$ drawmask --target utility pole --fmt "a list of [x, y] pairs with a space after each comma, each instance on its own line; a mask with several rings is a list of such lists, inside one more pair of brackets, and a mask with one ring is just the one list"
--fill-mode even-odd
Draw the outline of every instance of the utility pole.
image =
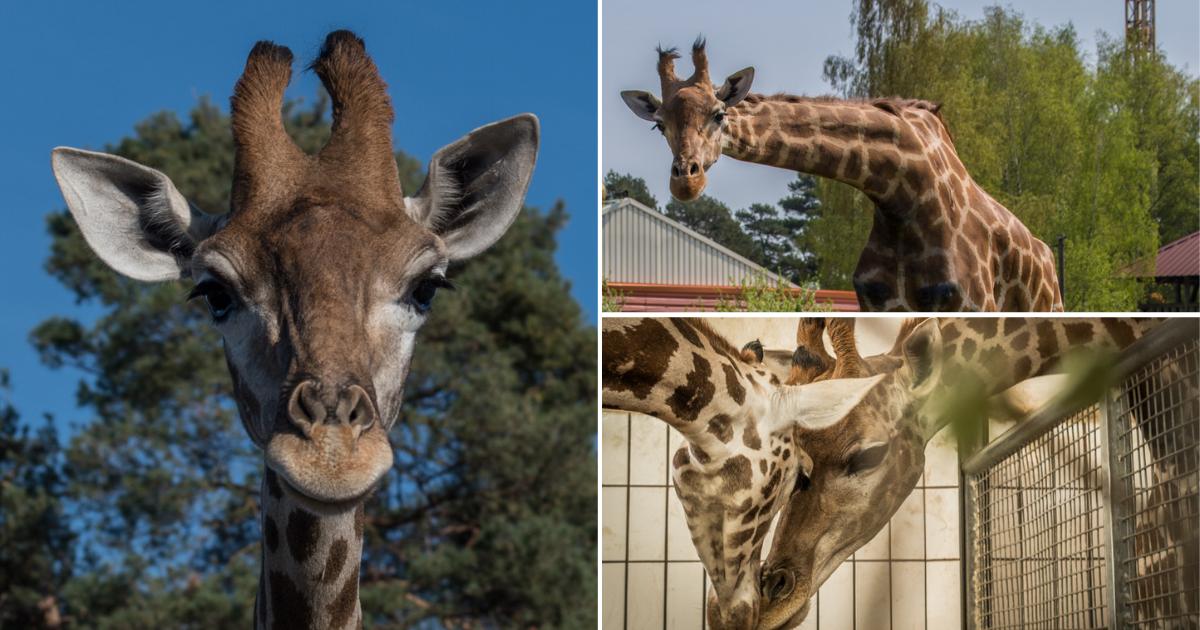
[[1128, 49], [1136, 51], [1153, 51], [1156, 45], [1155, 34], [1155, 0], [1125, 0], [1125, 34]]

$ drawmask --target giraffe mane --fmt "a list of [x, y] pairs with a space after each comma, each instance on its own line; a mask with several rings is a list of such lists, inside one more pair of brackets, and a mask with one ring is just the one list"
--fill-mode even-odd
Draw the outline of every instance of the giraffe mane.
[[942, 104], [938, 102], [921, 99], [911, 99], [894, 96], [878, 98], [846, 98], [833, 95], [819, 95], [815, 96], [797, 95], [782, 92], [769, 95], [756, 93], [748, 94], [742, 102], [749, 103], [774, 102], [801, 103], [809, 102], [820, 103], [839, 102], [871, 105], [894, 116], [900, 116], [903, 111], [910, 109], [916, 109], [928, 111], [935, 117], [952, 141], [953, 137], [941, 114]]
[[749, 365], [742, 356], [740, 350], [735, 348], [726, 338], [711, 327], [707, 320], [696, 318], [685, 318], [685, 320], [705, 336], [716, 352], [726, 354], [744, 364]]

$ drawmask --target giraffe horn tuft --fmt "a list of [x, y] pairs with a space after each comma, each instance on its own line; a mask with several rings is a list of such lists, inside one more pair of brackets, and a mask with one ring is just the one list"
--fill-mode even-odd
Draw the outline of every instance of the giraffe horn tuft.
[[268, 175], [268, 171], [303, 162], [303, 153], [285, 132], [282, 119], [282, 101], [291, 76], [292, 51], [269, 41], [258, 41], [249, 54], [243, 72], [236, 84], [230, 100], [232, 130], [235, 149], [235, 176], [231, 199], [232, 208], [235, 212], [249, 204], [251, 199], [269, 203], [271, 199], [262, 199], [278, 189], [271, 180], [279, 174], [277, 170]]
[[694, 68], [694, 73], [688, 81], [694, 83], [704, 83], [711, 84], [708, 62], [706, 52], [706, 40], [702, 34], [698, 35], [692, 46], [692, 57]]

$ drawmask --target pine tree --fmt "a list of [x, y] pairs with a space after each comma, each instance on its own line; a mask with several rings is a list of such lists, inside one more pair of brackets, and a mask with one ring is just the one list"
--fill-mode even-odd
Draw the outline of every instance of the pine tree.
[[658, 204], [656, 199], [649, 191], [644, 179], [627, 174], [619, 174], [611, 170], [605, 175], [604, 184], [607, 199], [612, 200], [624, 198], [631, 198], [652, 209], [658, 209]]
[[754, 241], [742, 228], [727, 205], [707, 195], [702, 195], [694, 201], [682, 202], [674, 199], [666, 206], [665, 215], [760, 265], [767, 262]]

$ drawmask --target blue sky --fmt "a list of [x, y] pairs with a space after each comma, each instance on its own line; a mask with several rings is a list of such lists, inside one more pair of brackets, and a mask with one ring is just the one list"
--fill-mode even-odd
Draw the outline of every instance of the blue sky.
[[158, 111], [173, 110], [183, 117], [205, 94], [226, 109], [230, 93], [254, 41], [267, 38], [290, 47], [298, 58], [288, 96], [313, 99], [319, 81], [301, 67], [311, 61], [327, 31], [346, 27], [361, 35], [390, 87], [397, 113], [394, 134], [396, 145], [425, 163], [434, 151], [479, 125], [528, 110], [540, 116], [543, 146], [526, 203], [544, 209], [563, 198], [572, 220], [560, 234], [557, 260], [589, 320], [597, 314], [596, 233], [596, 119], [596, 6], [590, 2], [419, 3], [318, 2], [303, 0], [289, 3], [237, 2], [28, 2], [0, 4], [0, 55], [6, 87], [0, 110], [9, 126], [0, 153], [0, 179], [5, 195], [0, 232], [0, 265], [6, 281], [0, 302], [0, 367], [11, 370], [14, 403], [27, 421], [49, 411], [66, 422], [88, 419], [73, 405], [78, 373], [43, 368], [27, 340], [30, 330], [49, 315], [90, 318], [95, 313], [74, 303], [72, 296], [41, 269], [51, 243], [44, 229], [44, 215], [65, 206], [51, 174], [49, 154], [56, 144], [98, 149], [131, 133], [135, 123]]
[[[605, 0], [603, 5], [604, 51], [602, 78], [603, 169], [633, 174], [646, 180], [653, 195], [664, 205], [671, 199], [667, 187], [671, 154], [665, 142], [650, 124], [634, 116], [622, 102], [618, 92], [629, 88], [659, 92], [654, 48], [658, 43], [686, 50], [699, 32], [707, 36], [711, 73], [715, 81], [747, 66], [755, 66], [754, 91], [763, 93], [826, 94], [831, 90], [823, 78], [823, 63], [828, 55], [852, 55], [855, 38], [849, 19], [852, 2], [776, 0], [745, 3], [746, 10], [732, 10], [728, 0], [673, 0], [669, 2], [646, 2], [642, 0]], [[1118, 0], [932, 0], [968, 19], [982, 19], [986, 6], [1001, 5], [1022, 13], [1028, 20], [1048, 27], [1072, 23], [1093, 63], [1097, 31], [1119, 36], [1124, 30], [1124, 2]], [[707, 193], [738, 209], [759, 202], [773, 203], [785, 195], [787, 183], [796, 176], [790, 171], [723, 159], [709, 171]], [[1170, 62], [1195, 76], [1200, 69], [1200, 4], [1193, 0], [1162, 0], [1157, 2], [1156, 41]], [[676, 64], [680, 76], [688, 76], [693, 69], [687, 56]]]

